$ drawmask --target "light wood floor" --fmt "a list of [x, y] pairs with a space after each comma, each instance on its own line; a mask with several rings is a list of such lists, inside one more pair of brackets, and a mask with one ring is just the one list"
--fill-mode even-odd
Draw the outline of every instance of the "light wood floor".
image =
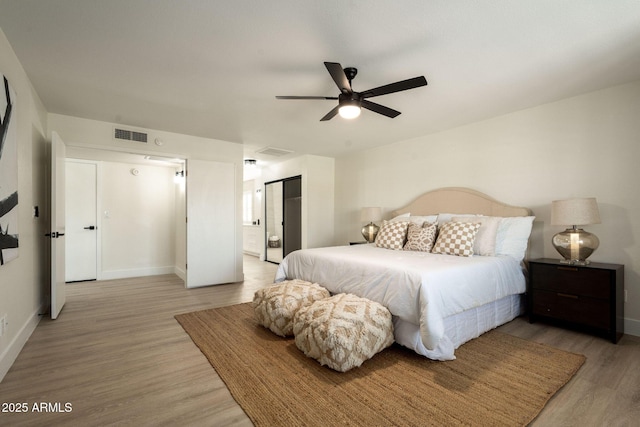
[[[277, 265], [258, 261], [256, 258], [245, 256], [245, 282], [186, 291], [179, 277], [171, 275], [108, 281], [71, 284], [67, 286], [67, 303], [56, 321], [43, 319], [0, 385], [0, 403], [28, 402], [30, 412], [18, 414], [0, 413], [0, 425], [55, 426], [129, 425], [142, 426], [172, 425], [221, 426], [251, 426], [250, 422], [207, 361], [173, 317], [180, 313], [250, 301], [255, 290], [272, 283]], [[640, 339], [626, 335], [616, 346], [603, 339], [539, 324], [531, 324], [521, 318], [499, 328], [504, 332], [586, 355], [587, 361], [577, 374], [550, 402], [533, 424], [537, 426], [637, 426], [640, 418]], [[33, 403], [71, 403], [71, 413], [31, 413]]]

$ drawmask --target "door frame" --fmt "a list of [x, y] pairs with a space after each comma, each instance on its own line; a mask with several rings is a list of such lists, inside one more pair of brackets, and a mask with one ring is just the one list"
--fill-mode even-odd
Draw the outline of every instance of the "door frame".
[[[179, 159], [183, 162], [174, 164], [176, 169], [186, 170], [186, 166], [189, 156], [182, 154], [178, 154], [167, 152], [154, 152], [151, 150], [143, 150], [131, 148], [125, 149], [107, 147], [92, 145], [75, 145], [72, 143], [67, 146], [71, 152], [65, 160], [70, 160], [97, 164], [97, 190], [96, 194], [97, 202], [97, 216], [98, 238], [97, 261], [96, 265], [97, 271], [97, 280], [105, 280], [105, 275], [103, 271], [102, 256], [102, 250], [103, 242], [101, 229], [104, 229], [104, 224], [103, 184], [108, 177], [104, 176], [104, 166], [105, 162], [109, 162], [125, 164], [134, 163], [133, 161], [127, 159], [126, 156], [147, 156], [154, 157], [154, 160], [169, 160]], [[184, 281], [186, 286], [187, 280], [185, 266], [174, 262], [174, 273]], [[185, 231], [183, 235], [184, 240], [183, 259], [186, 263], [187, 256], [186, 251], [187, 239], [185, 226]], [[182, 204], [186, 213], [186, 197]], [[179, 247], [178, 242], [176, 240], [176, 251]], [[80, 151], [74, 153], [76, 149]]]
[[[283, 224], [284, 222], [285, 201], [284, 194], [284, 182], [289, 181], [300, 179], [302, 185], [302, 175], [298, 175], [289, 177], [270, 181], [264, 183], [264, 195], [263, 199], [264, 209], [264, 245], [265, 261], [277, 264], [280, 264], [277, 262], [268, 260], [267, 255], [268, 247], [267, 224], [267, 204], [266, 197], [267, 193], [266, 186], [270, 184], [274, 184], [280, 182], [283, 184], [282, 189], [283, 195], [282, 200], [282, 204], [281, 208], [283, 217], [282, 218]], [[283, 225], [282, 231], [281, 242], [283, 258], [285, 257], [286, 248], [285, 247], [285, 237], [286, 231]]]

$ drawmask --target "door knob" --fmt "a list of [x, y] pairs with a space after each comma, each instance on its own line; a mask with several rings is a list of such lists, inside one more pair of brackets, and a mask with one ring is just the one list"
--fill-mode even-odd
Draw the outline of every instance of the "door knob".
[[50, 232], [52, 233], [46, 233], [45, 236], [47, 237], [51, 237], [52, 239], [57, 238], [58, 238], [65, 235], [64, 233], [54, 232]]
[[92, 225], [93, 226], [84, 227], [85, 230], [95, 230], [96, 228], [96, 227]]

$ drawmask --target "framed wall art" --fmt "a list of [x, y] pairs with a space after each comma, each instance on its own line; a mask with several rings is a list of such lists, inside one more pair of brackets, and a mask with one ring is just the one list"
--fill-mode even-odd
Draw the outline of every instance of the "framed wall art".
[[16, 98], [15, 93], [11, 87], [6, 76], [0, 74], [1, 85], [0, 90], [0, 266], [18, 257], [18, 193], [17, 148], [17, 127], [15, 102]]

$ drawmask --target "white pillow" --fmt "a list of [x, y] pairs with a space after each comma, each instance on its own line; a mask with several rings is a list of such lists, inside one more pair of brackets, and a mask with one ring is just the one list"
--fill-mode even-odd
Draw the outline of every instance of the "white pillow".
[[401, 214], [387, 221], [390, 222], [397, 222], [408, 221], [410, 216], [410, 213], [403, 213], [405, 214]]
[[525, 217], [505, 217], [501, 219], [496, 236], [496, 244], [495, 251], [496, 255], [508, 255], [514, 257], [517, 261], [522, 261], [525, 256], [528, 244], [529, 237], [531, 233], [533, 220], [535, 219], [535, 216], [529, 216]]
[[438, 220], [438, 215], [416, 216], [411, 215], [408, 220], [413, 223], [417, 224], [421, 226], [425, 223], [434, 223]]
[[437, 220], [438, 226], [439, 226], [444, 223], [449, 222], [451, 221], [452, 217], [456, 216], [473, 217], [481, 216], [483, 215], [471, 214], [461, 214], [443, 213], [439, 213], [437, 216]]
[[496, 252], [496, 238], [499, 225], [502, 219], [501, 217], [481, 216], [455, 216], [450, 220], [455, 222], [476, 223], [480, 223], [481, 225], [475, 237], [473, 249], [475, 255], [490, 256], [495, 256]]

